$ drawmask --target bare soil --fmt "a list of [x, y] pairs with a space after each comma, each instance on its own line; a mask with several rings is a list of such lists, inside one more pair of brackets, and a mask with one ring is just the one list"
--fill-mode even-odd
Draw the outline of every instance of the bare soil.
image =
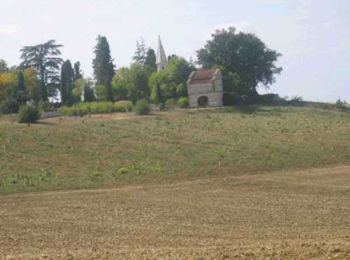
[[168, 184], [129, 186], [111, 189], [16, 194], [0, 196], [0, 259], [234, 259], [350, 259], [350, 165], [319, 169], [276, 172], [235, 176], [202, 178]]

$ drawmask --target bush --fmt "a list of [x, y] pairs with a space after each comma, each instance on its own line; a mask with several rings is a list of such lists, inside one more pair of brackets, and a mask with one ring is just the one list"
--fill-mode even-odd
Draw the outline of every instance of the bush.
[[165, 106], [168, 106], [166, 107], [171, 106], [175, 106], [177, 103], [176, 99], [167, 99], [165, 103]]
[[40, 111], [45, 112], [50, 112], [54, 110], [50, 102], [48, 101], [41, 101], [38, 103], [38, 107]]
[[121, 101], [116, 103], [108, 102], [98, 102], [84, 103], [80, 103], [76, 104], [71, 107], [63, 107], [59, 110], [63, 115], [70, 116], [83, 116], [89, 114], [101, 114], [106, 113], [123, 112], [127, 112], [132, 110], [132, 106], [131, 102], [127, 101]]
[[150, 108], [149, 103], [145, 100], [138, 100], [134, 106], [133, 109], [134, 112], [139, 115], [145, 115], [149, 114], [150, 110]]
[[35, 107], [33, 106], [25, 105], [21, 107], [20, 107], [18, 115], [18, 122], [21, 123], [35, 123], [39, 118], [40, 120], [41, 115], [40, 111]]
[[178, 103], [177, 101], [178, 106], [182, 108], [186, 108], [189, 107], [189, 101], [188, 97], [181, 97], [180, 99], [179, 97]]
[[341, 99], [338, 99], [336, 102], [336, 108], [341, 110], [345, 110], [346, 108], [347, 103], [346, 103], [345, 99], [343, 102]]
[[19, 107], [18, 103], [14, 100], [6, 100], [0, 104], [0, 113], [2, 114], [6, 114], [17, 113], [19, 109]]

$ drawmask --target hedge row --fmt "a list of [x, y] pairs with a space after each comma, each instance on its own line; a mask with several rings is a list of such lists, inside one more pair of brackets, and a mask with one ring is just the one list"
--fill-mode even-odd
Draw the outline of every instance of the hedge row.
[[83, 116], [89, 114], [113, 113], [116, 112], [127, 112], [132, 111], [132, 103], [127, 101], [122, 101], [120, 102], [115, 102], [117, 103], [109, 102], [100, 102], [80, 103], [76, 104], [71, 107], [64, 107], [60, 108], [60, 112], [64, 115], [69, 116]]

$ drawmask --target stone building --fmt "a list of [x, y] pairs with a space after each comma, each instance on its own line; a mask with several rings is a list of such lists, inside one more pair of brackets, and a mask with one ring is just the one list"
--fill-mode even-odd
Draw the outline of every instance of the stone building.
[[190, 107], [214, 107], [223, 106], [223, 88], [222, 77], [221, 73], [219, 69], [214, 70], [200, 69], [200, 70], [193, 72], [190, 76], [187, 83], [187, 87], [190, 105]]

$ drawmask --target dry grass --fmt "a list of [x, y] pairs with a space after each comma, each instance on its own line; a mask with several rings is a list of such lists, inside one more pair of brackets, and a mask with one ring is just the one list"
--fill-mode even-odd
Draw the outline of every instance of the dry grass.
[[170, 184], [129, 186], [115, 189], [35, 193], [0, 196], [0, 259], [161, 259], [350, 259], [350, 166], [337, 167], [302, 171], [287, 171], [250, 175], [203, 178], [195, 180]]
[[43, 120], [38, 124], [27, 126], [11, 122], [12, 118], [6, 117], [0, 119], [0, 193], [65, 189], [109, 187], [127, 184], [141, 184], [147, 182], [160, 182], [166, 180], [196, 178], [200, 176], [235, 175], [285, 169], [310, 168], [331, 165], [350, 164], [350, 113], [329, 111], [309, 108], [267, 107], [248, 107], [238, 109], [186, 110], [160, 113], [142, 117], [131, 114], [119, 114], [99, 115], [81, 118], [55, 118]]

